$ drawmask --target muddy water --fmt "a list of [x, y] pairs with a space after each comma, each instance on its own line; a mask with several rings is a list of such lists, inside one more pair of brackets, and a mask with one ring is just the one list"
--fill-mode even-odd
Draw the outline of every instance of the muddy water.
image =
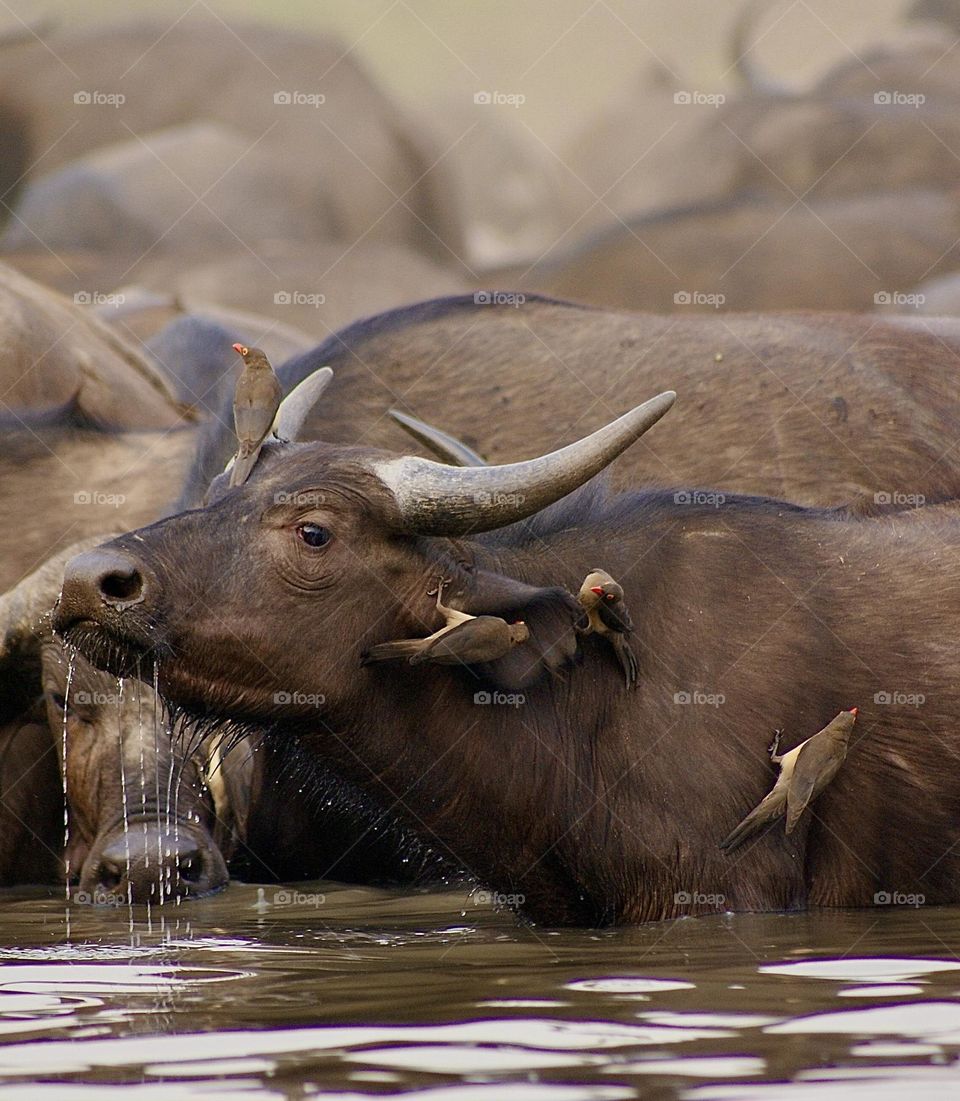
[[960, 909], [882, 908], [872, 911], [700, 918], [601, 933], [525, 927], [457, 892], [427, 894], [371, 891], [322, 884], [284, 889], [235, 885], [213, 899], [154, 910], [92, 910], [37, 891], [0, 894], [0, 1096], [30, 1098], [327, 1097], [354, 1098], [409, 1093], [436, 1101], [653, 1098], [728, 1099], [934, 1098], [960, 1095]]

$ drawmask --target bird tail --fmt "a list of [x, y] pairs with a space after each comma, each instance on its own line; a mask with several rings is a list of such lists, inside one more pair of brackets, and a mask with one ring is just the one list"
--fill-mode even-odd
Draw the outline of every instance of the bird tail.
[[231, 468], [230, 473], [229, 486], [234, 487], [244, 484], [255, 465], [261, 450], [262, 444], [255, 448], [247, 455], [237, 455]]
[[363, 655], [362, 661], [364, 665], [380, 662], [400, 659], [405, 657], [409, 658], [415, 656], [421, 647], [423, 640], [397, 640], [374, 645]]
[[724, 851], [731, 851], [737, 848], [750, 837], [783, 813], [783, 807], [775, 804], [768, 797], [749, 813], [719, 845], [720, 849]]

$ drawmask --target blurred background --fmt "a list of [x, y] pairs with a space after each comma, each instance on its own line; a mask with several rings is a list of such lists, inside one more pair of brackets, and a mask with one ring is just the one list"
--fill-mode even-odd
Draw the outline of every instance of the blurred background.
[[0, 257], [29, 277], [98, 310], [137, 340], [149, 334], [138, 313], [159, 294], [188, 310], [213, 305], [268, 319], [292, 341], [322, 339], [351, 321], [406, 303], [451, 293], [537, 292], [630, 311], [844, 309], [953, 313], [960, 309], [960, 53], [958, 0], [746, 0], [723, 5], [609, 0], [452, 5], [430, 0], [266, 4], [257, 2], [35, 4], [4, 4], [0, 107], [0, 199], [6, 219]]

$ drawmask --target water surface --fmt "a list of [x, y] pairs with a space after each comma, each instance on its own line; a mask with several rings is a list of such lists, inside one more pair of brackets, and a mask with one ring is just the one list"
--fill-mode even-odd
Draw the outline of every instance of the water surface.
[[211, 899], [152, 909], [92, 909], [37, 890], [0, 893], [0, 1096], [36, 1099], [125, 1097], [364, 1098], [403, 1093], [436, 1101], [610, 1101], [637, 1096], [691, 1101], [924, 1098], [960, 1095], [960, 908], [898, 907], [788, 915], [723, 915], [596, 932], [529, 927], [458, 892], [384, 892], [325, 883], [284, 888], [237, 885]]

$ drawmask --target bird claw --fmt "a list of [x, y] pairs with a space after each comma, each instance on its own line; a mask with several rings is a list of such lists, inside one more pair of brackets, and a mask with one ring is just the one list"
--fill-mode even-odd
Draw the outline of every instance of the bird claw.
[[444, 578], [440, 577], [435, 587], [427, 591], [426, 595], [431, 596], [436, 596], [439, 601], [442, 597], [443, 588], [452, 582], [452, 578]]
[[773, 739], [768, 748], [768, 752], [771, 758], [771, 759], [779, 755], [779, 744], [783, 734], [783, 729], [777, 729], [774, 733]]

